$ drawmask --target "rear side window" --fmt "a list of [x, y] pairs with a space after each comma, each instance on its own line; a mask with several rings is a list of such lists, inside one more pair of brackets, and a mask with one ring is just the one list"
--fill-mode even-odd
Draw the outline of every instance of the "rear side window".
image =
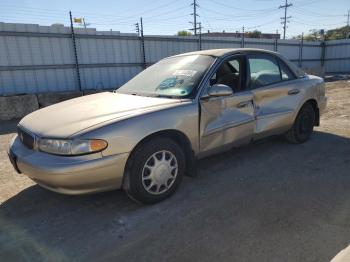
[[273, 57], [256, 55], [248, 56], [248, 60], [250, 71], [250, 85], [253, 89], [268, 85], [282, 81], [281, 80], [281, 76], [279, 66], [277, 62]]

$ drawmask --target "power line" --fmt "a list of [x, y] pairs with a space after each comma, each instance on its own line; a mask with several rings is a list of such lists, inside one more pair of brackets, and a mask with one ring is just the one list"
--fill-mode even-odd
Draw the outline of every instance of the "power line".
[[342, 17], [345, 15], [343, 14], [324, 14], [316, 12], [309, 10], [304, 9], [306, 8], [298, 8], [297, 6], [293, 6], [293, 10], [300, 14], [307, 16], [314, 16], [320, 17], [318, 16], [325, 17]]
[[255, 26], [247, 27], [245, 28], [250, 30], [253, 29], [258, 28], [268, 24], [270, 24], [276, 21], [274, 20], [276, 19], [269, 21]]
[[338, 26], [344, 24], [342, 23], [323, 24], [318, 24], [320, 23], [314, 24], [302, 22], [299, 20], [297, 21], [292, 22], [295, 23], [303, 25], [306, 25], [314, 27], [318, 27], [323, 26], [321, 27], [332, 26]]
[[292, 3], [288, 3], [288, 0], [285, 0], [285, 4], [280, 6], [279, 5], [279, 9], [284, 8], [284, 17], [280, 18], [282, 19], [283, 28], [284, 32], [283, 33], [283, 39], [285, 39], [287, 25], [286, 25], [289, 20], [287, 20], [291, 18], [291, 16], [287, 17], [287, 10], [289, 6], [290, 8], [293, 4]]
[[211, 31], [212, 29], [211, 28], [211, 24], [209, 22], [207, 18], [207, 16], [206, 16], [204, 11], [202, 11], [202, 16], [205, 20], [207, 24], [207, 26], [208, 26]]
[[267, 11], [275, 10], [275, 8], [259, 9], [249, 9], [239, 8], [235, 6], [235, 7], [225, 4], [219, 2], [214, 0], [208, 0], [211, 2], [215, 4], [223, 6], [223, 7], [232, 9], [237, 10], [248, 12], [254, 12], [263, 13]]

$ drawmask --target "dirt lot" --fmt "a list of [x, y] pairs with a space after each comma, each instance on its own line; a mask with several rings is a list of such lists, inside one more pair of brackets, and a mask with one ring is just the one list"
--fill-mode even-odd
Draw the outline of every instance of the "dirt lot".
[[327, 83], [327, 94], [329, 98], [329, 111], [322, 117], [321, 124], [309, 142], [301, 145], [291, 145], [278, 138], [269, 139], [235, 150], [206, 159], [199, 163], [199, 174], [197, 178], [186, 177], [178, 192], [172, 198], [153, 206], [141, 206], [131, 201], [120, 191], [87, 196], [64, 196], [42, 189], [23, 176], [15, 174], [7, 159], [5, 150], [14, 130], [15, 122], [0, 123], [0, 261], [66, 261], [70, 260], [87, 261], [105, 260], [126, 261], [328, 261], [349, 244], [350, 236], [350, 82]]

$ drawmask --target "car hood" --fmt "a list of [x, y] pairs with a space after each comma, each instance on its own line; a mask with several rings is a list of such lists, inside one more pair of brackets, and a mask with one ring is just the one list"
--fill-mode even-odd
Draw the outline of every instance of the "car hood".
[[91, 127], [111, 120], [118, 121], [130, 117], [153, 111], [158, 110], [177, 105], [181, 103], [181, 99], [176, 99], [158, 98], [137, 96], [117, 93], [105, 92], [81, 97], [62, 102], [36, 111], [26, 116], [20, 121], [19, 125], [39, 136], [44, 137], [55, 137], [59, 138], [68, 137], [78, 132]]

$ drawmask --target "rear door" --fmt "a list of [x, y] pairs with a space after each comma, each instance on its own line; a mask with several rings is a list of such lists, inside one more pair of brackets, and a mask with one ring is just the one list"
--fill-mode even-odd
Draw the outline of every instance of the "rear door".
[[251, 54], [247, 56], [248, 64], [248, 72], [249, 84], [253, 97], [255, 108], [256, 124], [254, 137], [258, 138], [283, 132], [288, 130], [292, 124], [294, 120], [295, 111], [302, 98], [302, 90], [298, 82], [300, 82], [284, 62], [276, 56], [267, 54]]
[[254, 130], [255, 125], [254, 120], [253, 93], [246, 89], [246, 61], [244, 55], [237, 55], [229, 58], [222, 62], [216, 71], [212, 75], [208, 84], [207, 82], [207, 89], [214, 84], [224, 84], [230, 86], [234, 92], [231, 96], [223, 97], [208, 97], [205, 91], [200, 101], [201, 112], [200, 127], [200, 145], [201, 153], [208, 153], [212, 151], [223, 149], [238, 144], [247, 142], [251, 140]]

